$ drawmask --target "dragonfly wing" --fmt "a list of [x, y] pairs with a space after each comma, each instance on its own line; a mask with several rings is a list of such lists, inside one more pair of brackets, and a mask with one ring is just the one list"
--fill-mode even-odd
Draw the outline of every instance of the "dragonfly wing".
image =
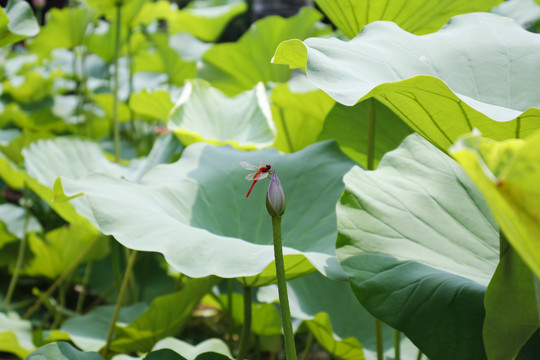
[[251, 173], [245, 176], [245, 178], [246, 180], [251, 181], [256, 179], [254, 178], [257, 173]]
[[[245, 161], [240, 161], [239, 163], [242, 168], [249, 170], [258, 170], [258, 168], [257, 166], [252, 164]], [[253, 175], [252, 173], [251, 175]]]
[[265, 178], [268, 177], [269, 173], [270, 172], [262, 172], [257, 175], [258, 174], [250, 174], [252, 175], [256, 175], [258, 176], [253, 176], [253, 180], [260, 180]]

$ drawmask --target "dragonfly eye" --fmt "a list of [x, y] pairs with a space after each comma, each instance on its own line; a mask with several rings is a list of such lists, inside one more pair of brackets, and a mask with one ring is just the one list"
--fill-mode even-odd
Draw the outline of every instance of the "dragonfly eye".
[[266, 167], [267, 170], [271, 169], [271, 165], [267, 164]]

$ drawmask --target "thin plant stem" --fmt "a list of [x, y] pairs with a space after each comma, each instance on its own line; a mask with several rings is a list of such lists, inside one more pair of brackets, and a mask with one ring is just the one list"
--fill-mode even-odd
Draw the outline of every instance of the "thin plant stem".
[[400, 349], [401, 339], [401, 335], [400, 331], [394, 329], [394, 350], [395, 354], [394, 359], [396, 360], [400, 360]]
[[25, 211], [25, 218], [23, 226], [23, 235], [19, 244], [18, 254], [15, 266], [8, 288], [4, 301], [2, 308], [9, 309], [9, 304], [13, 295], [16, 285], [18, 281], [19, 275], [22, 265], [24, 258], [27, 241], [27, 232], [30, 216], [30, 212], [27, 201], [28, 201], [28, 192], [25, 187], [25, 197], [23, 198]]
[[307, 360], [309, 355], [309, 353], [314, 341], [314, 336], [312, 332], [309, 332], [308, 338], [307, 341], [301, 360]]
[[417, 360], [421, 360], [423, 355], [422, 351], [420, 350], [418, 351]]
[[115, 3], [116, 9], [116, 22], [115, 43], [114, 60], [113, 95], [113, 123], [114, 145], [114, 149], [115, 159], [118, 163], [120, 159], [120, 136], [118, 116], [118, 99], [119, 81], [118, 77], [119, 69], [119, 58], [120, 42], [121, 20], [121, 11], [122, 3], [120, 2]]
[[251, 287], [244, 286], [243, 289], [243, 295], [244, 317], [244, 323], [242, 329], [241, 337], [237, 359], [241, 360], [245, 359], [246, 354], [249, 349], [250, 336], [251, 332], [252, 312], [252, 291]]
[[287, 291], [285, 271], [282, 246], [281, 220], [281, 216], [272, 216], [272, 223], [274, 246], [274, 253], [276, 269], [276, 273], [279, 297], [281, 312], [282, 323], [284, 335], [285, 351], [287, 360], [296, 360], [297, 356], [295, 347], [294, 338]]
[[58, 328], [61, 323], [63, 319], [62, 309], [65, 309], [65, 305], [66, 303], [65, 301], [67, 284], [69, 284], [69, 281], [61, 285], [60, 287], [58, 297], [58, 303], [56, 307], [55, 306], [54, 320], [52, 325], [51, 326], [51, 330], [56, 329]]
[[375, 330], [376, 342], [377, 356], [377, 360], [384, 360], [383, 336], [382, 331], [382, 323], [379, 319], [375, 319]]
[[28, 319], [41, 305], [56, 289], [59, 285], [63, 283], [64, 279], [77, 267], [84, 258], [92, 249], [96, 245], [100, 238], [99, 236], [96, 236], [93, 241], [86, 246], [79, 254], [77, 257], [70, 265], [56, 280], [38, 299], [33, 305], [32, 307], [28, 309], [26, 313], [23, 315], [23, 319]]
[[128, 286], [129, 279], [131, 275], [135, 262], [138, 251], [132, 250], [129, 256], [127, 263], [126, 268], [122, 282], [119, 291], [116, 304], [113, 315], [108, 331], [105, 345], [102, 354], [106, 359], [108, 354], [110, 345], [114, 334], [115, 325], [118, 318], [121, 307], [123, 303], [124, 296]]
[[[130, 303], [131, 304], [135, 303], [136, 297], [135, 295], [136, 291], [135, 284], [135, 280], [133, 274], [130, 274], [130, 276], [128, 280], [129, 285], [128, 292]], [[130, 255], [130, 249], [124, 247], [125, 258], [128, 259]]]
[[232, 352], [234, 343], [233, 339], [234, 327], [234, 321], [232, 313], [233, 301], [233, 285], [234, 287], [233, 279], [228, 279], [227, 282], [227, 315], [228, 337], [229, 335], [228, 341], [228, 345], [231, 352]]
[[375, 122], [376, 118], [375, 111], [375, 102], [374, 98], [367, 99], [367, 109], [368, 107], [367, 116], [367, 160], [367, 170], [374, 170], [375, 141]]
[[93, 262], [88, 262], [86, 266], [81, 285], [81, 290], [79, 294], [76, 306], [76, 313], [81, 313], [83, 308], [84, 302], [87, 292], [87, 287], [89, 282], [92, 269]]
[[280, 116], [284, 132], [289, 148], [291, 153], [295, 151], [294, 148], [292, 141], [287, 125], [285, 118], [285, 115], [283, 110], [280, 106], [279, 108]]

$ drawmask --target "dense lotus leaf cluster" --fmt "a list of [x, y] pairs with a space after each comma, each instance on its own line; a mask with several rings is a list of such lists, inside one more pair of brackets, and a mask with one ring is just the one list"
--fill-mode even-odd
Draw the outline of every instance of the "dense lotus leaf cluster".
[[[284, 263], [297, 349], [307, 358], [366, 359], [523, 359], [536, 358], [539, 340], [540, 219], [538, 215], [540, 172], [540, 36], [536, 28], [540, 7], [534, 0], [447, 0], [435, 2], [395, 0], [315, 1], [318, 6], [291, 10], [289, 18], [270, 14], [254, 21], [262, 9], [245, 0], [194, 1], [108, 0], [71, 1], [61, 9], [21, 0], [9, 0], [0, 15], [0, 357], [33, 359], [230, 359], [239, 357], [268, 359], [284, 356], [274, 256], [271, 215], [281, 217]], [[248, 199], [245, 195], [251, 185], [240, 161], [271, 166], [272, 174], [256, 183]]]

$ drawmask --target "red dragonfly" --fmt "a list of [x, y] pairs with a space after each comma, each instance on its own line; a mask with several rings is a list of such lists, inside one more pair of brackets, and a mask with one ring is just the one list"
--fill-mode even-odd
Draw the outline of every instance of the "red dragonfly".
[[254, 180], [246, 196], [246, 198], [249, 196], [254, 186], [258, 180], [262, 180], [272, 174], [273, 170], [271, 170], [271, 165], [267, 165], [263, 166], [262, 163], [258, 166], [252, 164], [245, 161], [240, 161], [240, 166], [248, 170], [257, 171], [249, 174], [244, 178], [249, 181]]

